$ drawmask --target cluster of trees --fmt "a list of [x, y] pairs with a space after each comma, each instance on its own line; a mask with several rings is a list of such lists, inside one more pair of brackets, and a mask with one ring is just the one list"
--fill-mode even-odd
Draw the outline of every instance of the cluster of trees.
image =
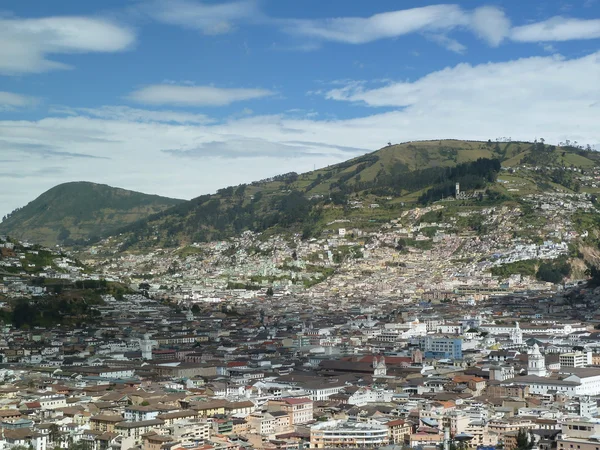
[[535, 277], [538, 280], [558, 284], [571, 274], [571, 267], [566, 256], [552, 260], [525, 260], [503, 265], [502, 266], [494, 267], [491, 271], [493, 275], [505, 278], [513, 274], [519, 274], [525, 276]]
[[268, 183], [273, 182], [283, 182], [286, 184], [290, 184], [294, 182], [298, 179], [298, 175], [295, 171], [286, 173], [257, 181], [250, 183], [254, 186], [262, 186]]
[[[454, 167], [435, 167], [413, 171], [407, 166], [400, 162], [395, 163], [388, 172], [381, 169], [373, 181], [363, 181], [359, 179], [353, 184], [337, 182], [331, 186], [336, 189], [329, 195], [334, 203], [342, 204], [346, 202], [349, 195], [353, 192], [366, 191], [378, 196], [398, 196], [423, 189], [434, 184], [434, 187], [422, 195], [419, 201], [424, 204], [434, 200], [438, 200], [443, 196], [454, 195], [456, 182], [460, 182], [466, 190], [484, 188], [488, 182], [494, 182], [501, 167], [498, 159], [481, 158], [476, 161], [458, 164]], [[354, 171], [345, 175], [358, 176]]]
[[566, 257], [562, 257], [555, 260], [544, 261], [540, 264], [536, 273], [536, 279], [557, 284], [562, 282], [564, 278], [569, 276], [571, 273], [571, 267]]
[[451, 168], [446, 168], [434, 178], [433, 182], [434, 186], [421, 195], [418, 201], [422, 204], [426, 204], [455, 194], [455, 186], [457, 182], [460, 183], [461, 189], [466, 191], [471, 190], [476, 190], [485, 188], [487, 184], [495, 181], [502, 165], [498, 159], [479, 158], [478, 160], [471, 162], [463, 163]]
[[65, 298], [58, 299], [52, 298], [43, 298], [35, 300], [21, 299], [16, 299], [12, 305], [12, 310], [0, 309], [0, 319], [7, 323], [12, 323], [15, 328], [29, 328], [38, 326], [43, 327], [52, 327], [60, 324], [65, 325], [72, 325], [79, 326], [84, 323], [94, 323], [100, 321], [100, 312], [94, 308], [93, 302], [82, 300], [69, 300]]
[[[122, 248], [123, 250], [144, 241], [150, 241], [157, 232], [164, 236], [169, 236], [172, 242], [163, 245], [179, 245], [178, 235], [190, 236], [194, 241], [199, 242], [222, 239], [246, 230], [263, 231], [274, 226], [289, 227], [298, 226], [300, 230], [302, 225], [307, 223], [314, 224], [318, 219], [321, 210], [312, 208], [319, 202], [308, 200], [301, 191], [293, 190], [287, 193], [265, 198], [257, 193], [253, 201], [244, 203], [243, 198], [229, 198], [206, 196], [195, 199], [193, 207], [174, 207], [171, 212], [148, 222], [140, 222], [125, 229], [132, 234]], [[156, 226], [152, 226], [155, 220], [159, 222]], [[232, 188], [231, 196], [235, 194]]]

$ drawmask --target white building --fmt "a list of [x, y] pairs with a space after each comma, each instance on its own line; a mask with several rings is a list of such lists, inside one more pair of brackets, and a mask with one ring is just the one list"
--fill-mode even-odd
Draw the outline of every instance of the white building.
[[540, 352], [538, 345], [534, 343], [534, 345], [530, 351], [528, 351], [528, 367], [527, 374], [536, 376], [541, 377], [545, 377], [547, 373], [545, 365], [545, 358]]
[[517, 345], [521, 345], [523, 342], [523, 333], [520, 327], [519, 322], [516, 322], [516, 325], [514, 330], [512, 331], [511, 336], [512, 342]]
[[367, 448], [365, 447], [378, 448], [387, 445], [389, 441], [388, 434], [388, 429], [385, 425], [372, 423], [351, 423], [340, 420], [332, 420], [315, 425], [311, 427], [310, 440], [310, 448], [323, 448], [342, 447], [351, 448]]
[[530, 393], [544, 395], [556, 392], [572, 397], [577, 396], [593, 396], [600, 395], [600, 369], [596, 368], [566, 368], [561, 370], [557, 377], [542, 377], [534, 375], [521, 376], [506, 380], [501, 384], [506, 385], [529, 385]]
[[569, 367], [578, 368], [585, 367], [592, 364], [592, 352], [586, 352], [576, 351], [574, 352], [563, 353], [559, 355], [559, 362], [561, 367]]

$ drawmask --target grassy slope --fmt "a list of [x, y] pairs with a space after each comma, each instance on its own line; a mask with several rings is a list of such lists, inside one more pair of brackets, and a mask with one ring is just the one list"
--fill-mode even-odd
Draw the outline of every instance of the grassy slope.
[[149, 195], [98, 184], [82, 182], [60, 184], [46, 192], [12, 215], [0, 224], [0, 233], [8, 234], [17, 238], [27, 239], [46, 245], [53, 245], [63, 241], [66, 234], [72, 240], [82, 240], [116, 230], [121, 227], [180, 203], [183, 201], [153, 195]]

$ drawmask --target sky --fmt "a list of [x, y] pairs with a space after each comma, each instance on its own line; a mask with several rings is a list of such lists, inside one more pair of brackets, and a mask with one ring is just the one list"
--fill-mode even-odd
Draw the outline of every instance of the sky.
[[376, 150], [387, 144], [426, 139], [545, 139], [549, 144], [569, 140], [600, 149], [600, 0], [430, 2], [422, 0], [349, 1], [345, 0], [239, 0], [230, 2], [181, 0], [105, 0], [98, 2], [75, 0], [3, 0], [0, 6], [0, 217], [22, 206], [55, 185], [70, 181], [90, 181], [155, 194], [187, 199], [223, 188], [291, 171], [304, 172]]

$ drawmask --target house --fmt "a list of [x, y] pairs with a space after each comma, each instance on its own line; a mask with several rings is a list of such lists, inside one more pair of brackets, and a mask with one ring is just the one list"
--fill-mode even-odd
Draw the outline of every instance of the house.
[[388, 432], [389, 440], [390, 444], [404, 444], [412, 432], [412, 424], [400, 419], [398, 419], [385, 423], [388, 428]]
[[116, 423], [114, 426], [115, 433], [119, 434], [125, 438], [131, 438], [136, 446], [141, 443], [143, 435], [163, 426], [165, 421], [159, 419], [155, 419], [151, 420], [136, 422], [126, 422], [124, 421]]
[[290, 416], [290, 420], [292, 425], [304, 424], [313, 421], [313, 401], [308, 398], [299, 398], [288, 397], [279, 399], [269, 400], [267, 407], [268, 411], [272, 412], [277, 411], [281, 411], [285, 412]]
[[115, 425], [123, 421], [123, 417], [120, 415], [98, 415], [90, 418], [89, 422], [90, 424], [90, 428], [92, 431], [107, 432], [115, 432]]
[[17, 446], [21, 446], [27, 448], [32, 448], [35, 450], [46, 450], [47, 446], [47, 436], [41, 433], [34, 431], [29, 428], [20, 428], [18, 429], [2, 429], [0, 440], [0, 444], [1, 448], [8, 448]]

